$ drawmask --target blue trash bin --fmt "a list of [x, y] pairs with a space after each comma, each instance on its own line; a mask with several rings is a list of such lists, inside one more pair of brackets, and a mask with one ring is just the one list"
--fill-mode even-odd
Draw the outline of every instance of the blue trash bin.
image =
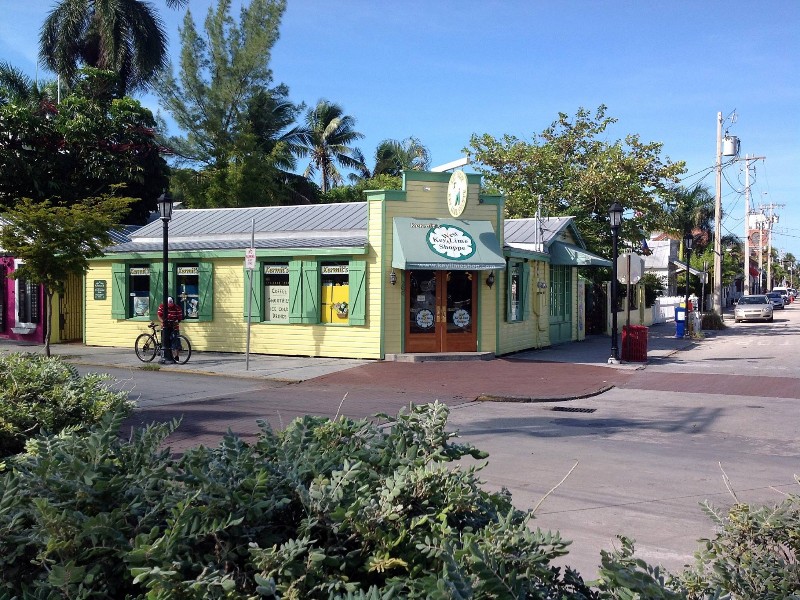
[[682, 338], [685, 336], [686, 326], [686, 308], [679, 306], [675, 307], [676, 338]]

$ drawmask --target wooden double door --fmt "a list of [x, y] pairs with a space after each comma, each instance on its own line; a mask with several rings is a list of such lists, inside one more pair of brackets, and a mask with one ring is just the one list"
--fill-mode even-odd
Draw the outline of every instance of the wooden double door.
[[405, 272], [406, 305], [405, 344], [405, 351], [410, 353], [477, 352], [477, 291], [478, 271], [409, 270]]

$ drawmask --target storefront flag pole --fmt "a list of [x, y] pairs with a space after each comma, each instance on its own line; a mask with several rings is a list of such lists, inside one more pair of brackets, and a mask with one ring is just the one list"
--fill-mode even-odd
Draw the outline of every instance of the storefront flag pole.
[[248, 273], [249, 282], [248, 287], [247, 316], [246, 352], [246, 371], [249, 370], [250, 338], [251, 328], [252, 295], [253, 293], [253, 273], [255, 266], [254, 232], [255, 230], [254, 218], [251, 221], [251, 243], [246, 255], [245, 266]]

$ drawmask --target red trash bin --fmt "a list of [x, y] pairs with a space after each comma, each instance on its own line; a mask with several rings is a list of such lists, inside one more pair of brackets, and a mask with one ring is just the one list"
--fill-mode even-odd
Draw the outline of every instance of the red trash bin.
[[635, 326], [623, 326], [622, 343], [622, 359], [631, 362], [646, 362], [647, 358], [647, 344], [648, 328], [645, 326]]

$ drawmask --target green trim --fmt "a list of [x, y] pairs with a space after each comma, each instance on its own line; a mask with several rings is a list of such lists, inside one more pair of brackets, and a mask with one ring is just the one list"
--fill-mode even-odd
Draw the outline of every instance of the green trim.
[[214, 292], [213, 263], [209, 262], [198, 262], [198, 299], [199, 301], [197, 322], [207, 322], [213, 320]]
[[248, 270], [243, 265], [243, 282], [244, 286], [243, 301], [243, 318], [247, 323], [248, 311], [248, 291], [250, 287], [250, 281], [252, 276], [251, 322], [261, 322], [265, 320], [264, 291], [264, 262], [257, 261], [254, 270]]
[[163, 303], [163, 262], [150, 263], [150, 290], [149, 297], [150, 301], [149, 312], [149, 318], [154, 322], [158, 320], [157, 310], [159, 305]]
[[549, 262], [549, 255], [534, 251], [530, 251], [507, 248], [504, 248], [504, 255], [506, 258], [519, 259], [527, 259], [535, 261]]
[[366, 261], [349, 261], [349, 274], [348, 278], [349, 296], [348, 302], [350, 306], [348, 318], [348, 323], [352, 325], [365, 325], [367, 312], [366, 299], [367, 292], [366, 279]]
[[127, 304], [129, 296], [128, 279], [128, 266], [124, 263], [112, 263], [111, 299], [112, 301], [111, 314], [112, 318], [120, 320], [127, 318]]
[[312, 324], [320, 323], [321, 317], [321, 283], [320, 264], [316, 261], [302, 261], [301, 268], [302, 322]]
[[[259, 249], [256, 254], [257, 258], [276, 257], [281, 257], [285, 259], [296, 256], [358, 256], [368, 254], [369, 250], [366, 246], [360, 247], [297, 248], [281, 249]], [[244, 249], [240, 250], [222, 250], [211, 254], [207, 251], [196, 251], [170, 252], [169, 258], [171, 263], [189, 260], [200, 260], [207, 261], [224, 258], [241, 258], [244, 262]], [[94, 261], [103, 262], [107, 261], [150, 262], [161, 260], [164, 255], [160, 252], [121, 252], [117, 253], [111, 252], [103, 256], [91, 259], [90, 263]]]
[[522, 321], [526, 321], [530, 316], [530, 312], [529, 308], [531, 304], [530, 275], [531, 271], [529, 262], [522, 262], [521, 283], [521, 289], [522, 293], [520, 301], [521, 305], [520, 312]]
[[87, 281], [87, 274], [88, 273], [84, 272], [82, 277], [83, 283], [83, 288], [84, 292], [81, 294], [82, 296], [83, 311], [82, 316], [82, 343], [86, 344], [86, 330], [87, 300], [88, 302], [87, 294], [85, 293]]

